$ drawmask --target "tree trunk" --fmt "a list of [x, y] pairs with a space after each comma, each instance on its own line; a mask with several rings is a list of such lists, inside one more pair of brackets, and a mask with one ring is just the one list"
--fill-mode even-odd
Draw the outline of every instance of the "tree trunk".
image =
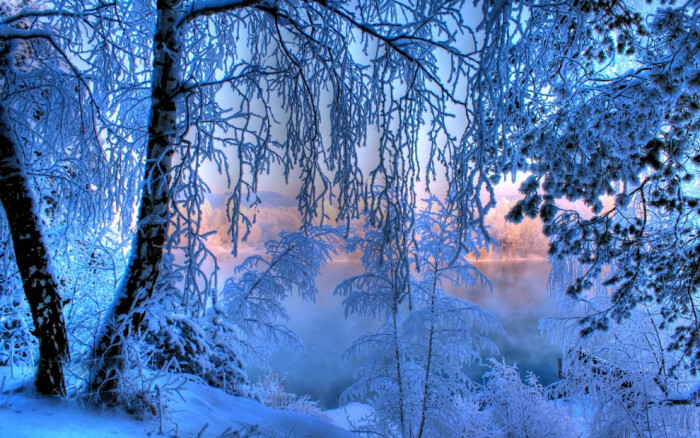
[[97, 339], [91, 383], [91, 388], [104, 401], [111, 402], [116, 401], [116, 391], [120, 385], [119, 379], [126, 365], [126, 341], [138, 330], [143, 318], [142, 306], [151, 297], [158, 278], [159, 268], [168, 234], [168, 224], [170, 199], [171, 165], [177, 134], [177, 112], [175, 99], [178, 92], [180, 39], [177, 26], [179, 0], [158, 0], [157, 5], [157, 22], [153, 45], [154, 53], [151, 104], [148, 135], [147, 155], [136, 236], [132, 244], [129, 264]]
[[16, 260], [21, 277], [26, 297], [30, 307], [34, 324], [34, 332], [39, 344], [39, 362], [35, 384], [38, 392], [47, 395], [65, 395], [65, 387], [63, 365], [69, 358], [68, 342], [62, 307], [62, 300], [58, 292], [57, 283], [50, 268], [49, 255], [42, 234], [42, 225], [26, 174], [19, 160], [18, 144], [12, 139], [11, 128], [4, 105], [0, 102], [0, 203], [4, 209], [7, 217]]
[[398, 389], [399, 413], [401, 437], [408, 437], [406, 426], [404, 401], [403, 384], [400, 347], [398, 332], [398, 323], [397, 319], [398, 309], [396, 304], [392, 309], [393, 335], [395, 346], [395, 356], [396, 376]]
[[435, 305], [437, 289], [438, 269], [437, 261], [433, 267], [433, 277], [430, 307], [430, 322], [428, 348], [426, 358], [426, 367], [424, 381], [423, 396], [421, 408], [421, 416], [417, 438], [422, 438], [424, 430], [427, 414], [428, 400], [430, 388], [429, 381], [430, 383], [431, 368], [433, 356], [433, 349], [435, 329]]

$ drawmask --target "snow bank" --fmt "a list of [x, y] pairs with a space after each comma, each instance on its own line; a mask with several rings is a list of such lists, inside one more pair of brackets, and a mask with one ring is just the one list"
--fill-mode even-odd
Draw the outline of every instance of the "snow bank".
[[[308, 415], [271, 409], [254, 401], [232, 396], [222, 391], [187, 379], [180, 389], [181, 398], [176, 394], [169, 404], [163, 419], [163, 436], [197, 437], [203, 429], [202, 437], [219, 437], [224, 433], [256, 425], [261, 436], [280, 437], [336, 437], [341, 438], [355, 436], [334, 425]], [[142, 422], [119, 410], [109, 409], [99, 410], [84, 406], [79, 403], [39, 397], [33, 389], [33, 383], [30, 379], [10, 378], [8, 369], [0, 367], [0, 387], [4, 379], [4, 387], [0, 393], [0, 435], [5, 438], [43, 437], [48, 436], [56, 438], [81, 437], [87, 438], [116, 437], [140, 437], [159, 436], [159, 418]]]
[[352, 427], [350, 423], [357, 424], [361, 422], [364, 419], [368, 417], [373, 413], [373, 409], [369, 405], [353, 402], [339, 408], [325, 411], [324, 412], [333, 422], [338, 427], [348, 430], [352, 430]]

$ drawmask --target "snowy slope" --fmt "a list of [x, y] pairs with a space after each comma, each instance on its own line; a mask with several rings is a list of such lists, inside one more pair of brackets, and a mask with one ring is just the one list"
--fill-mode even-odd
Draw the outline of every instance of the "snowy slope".
[[337, 437], [341, 438], [355, 436], [349, 432], [311, 416], [272, 409], [251, 400], [232, 396], [214, 388], [190, 381], [184, 383], [179, 392], [182, 398], [176, 395], [169, 403], [163, 422], [163, 434], [159, 434], [159, 419], [140, 421], [121, 411], [108, 409], [100, 410], [90, 408], [77, 403], [38, 397], [33, 390], [33, 382], [28, 380], [10, 379], [7, 368], [0, 368], [0, 387], [4, 379], [4, 390], [0, 394], [0, 436], [4, 438], [43, 437], [67, 438], [72, 437], [127, 437], [131, 438], [155, 436], [197, 437], [203, 429], [202, 437], [218, 437], [246, 427], [257, 425], [260, 433], [252, 436], [287, 437]]
[[368, 405], [360, 403], [353, 402], [335, 409], [324, 411], [324, 413], [332, 420], [335, 425], [347, 430], [352, 430], [352, 426], [362, 424], [363, 420], [369, 417], [373, 412], [372, 408]]

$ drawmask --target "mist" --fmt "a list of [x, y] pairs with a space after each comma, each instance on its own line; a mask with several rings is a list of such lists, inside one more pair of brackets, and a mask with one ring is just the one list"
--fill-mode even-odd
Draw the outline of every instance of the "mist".
[[[287, 301], [286, 305], [290, 316], [289, 327], [298, 333], [305, 345], [305, 351], [296, 351], [284, 348], [274, 354], [269, 368], [283, 379], [287, 390], [319, 401], [322, 408], [327, 409], [338, 407], [341, 394], [353, 381], [353, 366], [343, 358], [343, 354], [358, 337], [369, 333], [380, 326], [380, 321], [351, 315], [345, 318], [341, 297], [333, 296], [334, 287], [343, 279], [363, 272], [359, 261], [347, 260], [328, 265], [318, 281], [320, 293], [315, 303], [308, 303], [296, 298]], [[544, 385], [556, 381], [558, 349], [550, 344], [547, 338], [540, 335], [539, 320], [551, 311], [553, 303], [546, 289], [550, 265], [543, 260], [494, 260], [474, 263], [491, 281], [494, 288], [483, 287], [455, 288], [448, 290], [450, 294], [477, 304], [498, 317], [503, 325], [505, 333], [490, 336], [500, 349], [500, 355], [495, 358], [517, 364], [521, 372], [533, 371]], [[470, 377], [479, 382], [486, 366], [472, 365], [470, 369]], [[250, 377], [253, 382], [264, 372], [259, 369], [250, 369]]]
[[[499, 205], [486, 219], [489, 230], [499, 244], [480, 254], [480, 258], [472, 263], [489, 278], [492, 287], [484, 286], [447, 288], [449, 294], [479, 305], [499, 319], [504, 329], [504, 334], [492, 334], [490, 338], [500, 350], [496, 359], [517, 364], [521, 374], [531, 371], [539, 377], [541, 383], [548, 384], [558, 379], [557, 358], [561, 352], [540, 333], [539, 320], [553, 313], [555, 303], [546, 290], [550, 267], [546, 259], [547, 240], [541, 233], [541, 221], [527, 218], [519, 225], [507, 223], [503, 218], [514, 202], [507, 193], [502, 195]], [[306, 302], [295, 296], [285, 301], [290, 320], [286, 324], [299, 335], [306, 348], [300, 352], [283, 347], [274, 354], [267, 370], [252, 365], [247, 368], [250, 379], [253, 383], [265, 373], [274, 372], [282, 379], [287, 390], [319, 401], [322, 408], [329, 409], [338, 407], [340, 395], [353, 382], [353, 365], [344, 360], [343, 355], [356, 339], [377, 329], [382, 324], [379, 320], [344, 314], [342, 298], [333, 295], [334, 288], [346, 278], [363, 273], [363, 269], [356, 255], [338, 254], [317, 279], [318, 295], [315, 302]], [[218, 230], [217, 239], [210, 248], [216, 253], [223, 279], [233, 272], [233, 267], [250, 254], [262, 254], [264, 241], [278, 238], [280, 231], [298, 228], [301, 223], [293, 199], [271, 192], [261, 194], [266, 207], [259, 210], [258, 219], [247, 241], [241, 245], [238, 257], [232, 258], [226, 236], [227, 222], [223, 208], [225, 195], [210, 195], [206, 228]], [[480, 381], [486, 365], [472, 364], [468, 373], [473, 380]]]

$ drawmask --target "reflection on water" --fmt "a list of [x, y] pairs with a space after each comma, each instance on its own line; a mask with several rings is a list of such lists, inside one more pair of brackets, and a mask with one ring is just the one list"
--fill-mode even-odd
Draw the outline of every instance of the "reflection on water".
[[[285, 378], [287, 389], [298, 394], [309, 394], [312, 399], [320, 401], [323, 408], [337, 407], [339, 395], [352, 382], [352, 368], [341, 358], [344, 352], [357, 337], [375, 330], [380, 324], [376, 321], [352, 316], [345, 318], [341, 303], [343, 299], [331, 295], [335, 285], [347, 277], [361, 273], [360, 262], [332, 263], [326, 268], [318, 283], [321, 294], [315, 304], [293, 299], [286, 303], [290, 316], [289, 326], [299, 334], [306, 346], [306, 352], [281, 351], [275, 355], [272, 365], [273, 370]], [[505, 334], [493, 337], [507, 363], [517, 363], [521, 372], [532, 371], [541, 378], [542, 383], [547, 384], [555, 380], [557, 375], [556, 357], [559, 351], [540, 335], [538, 320], [548, 314], [554, 303], [545, 289], [550, 268], [546, 261], [536, 260], [498, 261], [476, 262], [477, 267], [488, 276], [493, 285], [492, 291], [487, 287], [472, 287], [448, 290], [453, 295], [478, 304], [498, 317], [504, 326]], [[476, 380], [483, 372], [484, 368], [472, 367], [471, 374]], [[252, 371], [251, 377], [254, 381], [256, 372]]]
[[[478, 304], [499, 318], [504, 328], [504, 335], [496, 335], [493, 339], [499, 347], [501, 355], [507, 363], [516, 363], [521, 373], [532, 371], [540, 378], [540, 382], [546, 385], [557, 379], [557, 358], [559, 354], [559, 348], [551, 345], [548, 338], [540, 335], [539, 320], [553, 311], [554, 303], [547, 290], [547, 283], [550, 267], [546, 260], [520, 260], [518, 261], [490, 261], [474, 263], [491, 280], [493, 287], [492, 292], [478, 288], [468, 288], [449, 291], [456, 296]], [[477, 372], [471, 377], [476, 378], [483, 373], [484, 368]]]

